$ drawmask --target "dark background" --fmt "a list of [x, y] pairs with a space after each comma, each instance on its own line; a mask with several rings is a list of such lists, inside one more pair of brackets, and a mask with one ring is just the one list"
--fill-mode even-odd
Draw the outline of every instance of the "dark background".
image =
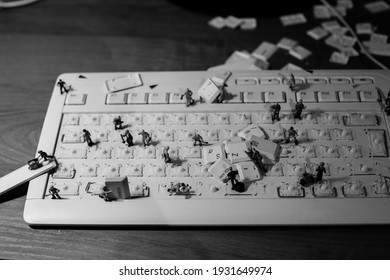
[[[301, 62], [280, 49], [270, 59], [270, 69], [279, 69], [289, 62], [305, 68], [316, 69], [374, 69], [378, 67], [362, 55], [351, 59], [347, 66], [329, 63], [329, 58], [334, 49], [326, 45], [323, 40], [315, 41], [304, 33], [324, 21], [313, 18], [312, 5], [321, 3], [314, 1], [256, 1], [260, 8], [254, 6], [255, 1], [237, 1], [234, 5], [219, 1], [127, 0], [43, 0], [22, 8], [0, 9], [0, 177], [23, 165], [34, 156], [44, 118], [56, 77], [63, 72], [161, 71], [180, 70], [204, 70], [212, 66], [222, 64], [234, 50], [253, 51], [263, 40], [276, 44], [283, 36], [293, 39], [314, 53]], [[390, 258], [390, 226], [258, 227], [234, 227], [117, 228], [49, 228], [32, 229], [23, 220], [22, 215], [28, 184], [25, 184], [0, 197], [0, 258], [9, 259], [386, 259]], [[348, 11], [346, 19], [354, 27], [357, 22], [370, 22], [377, 26], [377, 33], [390, 35], [388, 20], [389, 11], [372, 15], [363, 8], [363, 3], [370, 2], [354, 0], [355, 8]], [[258, 19], [258, 28], [253, 31], [224, 29], [218, 31], [206, 23], [216, 15], [226, 16], [231, 14], [237, 16], [252, 16]], [[302, 11], [309, 22], [283, 28], [278, 16]], [[380, 57], [381, 61], [389, 66], [390, 58]], [[361, 35], [362, 40], [368, 40], [368, 35]], [[218, 9], [213, 8], [212, 3], [219, 4]]]

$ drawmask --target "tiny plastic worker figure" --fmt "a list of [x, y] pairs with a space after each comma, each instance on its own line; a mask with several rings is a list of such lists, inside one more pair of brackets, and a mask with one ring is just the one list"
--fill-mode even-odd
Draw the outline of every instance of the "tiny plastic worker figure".
[[319, 166], [316, 169], [317, 173], [316, 178], [316, 182], [320, 182], [322, 181], [323, 173], [326, 173], [326, 170], [324, 162], [320, 162]]
[[186, 99], [186, 106], [189, 107], [189, 106], [194, 104], [195, 102], [195, 101], [192, 97], [193, 92], [187, 88], [185, 92], [181, 95], [180, 99], [183, 99], [184, 96]]
[[58, 193], [61, 191], [53, 186], [52, 185], [49, 189], [49, 194], [53, 195], [52, 196], [52, 199], [61, 199], [61, 198]]
[[172, 161], [169, 154], [169, 146], [167, 146], [163, 148], [162, 154], [162, 158], [163, 158], [165, 163], [171, 163]]
[[260, 172], [265, 173], [266, 173], [266, 169], [262, 161], [263, 160], [263, 156], [261, 155], [259, 151], [253, 148], [252, 147], [253, 153], [253, 160], [256, 166], [259, 168]]
[[220, 92], [216, 99], [217, 104], [218, 103], [221, 103], [226, 99], [227, 93], [225, 86], [226, 85], [222, 85], [218, 87], [220, 90]]
[[95, 144], [92, 140], [91, 138], [91, 134], [88, 130], [84, 129], [83, 130], [83, 137], [84, 139], [87, 143], [89, 147], [91, 147]]
[[[39, 162], [43, 163], [45, 161], [51, 160], [54, 159], [54, 156], [50, 156], [45, 152], [41, 150], [40, 150], [36, 153], [38, 153], [38, 157], [37, 158], [38, 162]], [[41, 161], [42, 159], [42, 162]]]
[[304, 108], [305, 110], [306, 108], [307, 107], [303, 104], [303, 100], [301, 98], [298, 102], [297, 104], [296, 102], [294, 113], [294, 118], [302, 119], [301, 115]]
[[65, 92], [68, 93], [69, 89], [70, 88], [66, 88], [66, 83], [62, 80], [60, 78], [57, 84], [57, 86], [61, 87], [60, 88], [60, 92], [62, 95], [64, 91]]
[[202, 137], [202, 136], [196, 133], [195, 134], [192, 139], [194, 140], [194, 144], [192, 145], [197, 146], [197, 144], [198, 142], [200, 147], [201, 146], [204, 144], [208, 144], [208, 142], [205, 142]]
[[127, 143], [128, 147], [130, 147], [134, 145], [133, 140], [133, 138], [129, 131], [130, 130], [125, 130], [125, 133], [124, 134], [120, 134], [122, 141], [122, 143]]
[[119, 130], [123, 128], [122, 126], [123, 122], [124, 121], [122, 121], [120, 116], [118, 116], [113, 119], [114, 127], [115, 130]]
[[277, 101], [277, 103], [272, 105], [270, 108], [273, 110], [272, 115], [272, 121], [276, 120], [279, 121], [280, 121], [280, 117], [279, 115], [281, 108], [280, 104]]
[[384, 112], [388, 115], [390, 115], [390, 89], [387, 96], [387, 97], [385, 101], [386, 106], [384, 110]]
[[291, 91], [295, 91], [296, 83], [295, 77], [294, 76], [291, 72], [290, 74], [290, 79], [288, 81], [288, 85]]
[[146, 147], [144, 146], [149, 146], [151, 142], [151, 136], [148, 134], [150, 133], [148, 133], [143, 130], [137, 135], [141, 135], [142, 137], [143, 146]]
[[227, 180], [231, 182], [232, 186], [232, 190], [236, 191], [240, 193], [244, 192], [245, 190], [245, 185], [241, 182], [239, 182], [236, 178], [237, 174], [238, 176], [238, 171], [234, 171], [231, 166], [230, 168], [229, 166], [229, 170], [227, 174]]
[[290, 127], [290, 129], [286, 132], [288, 133], [287, 138], [285, 142], [285, 143], [289, 143], [291, 139], [292, 137], [296, 146], [297, 144], [298, 146], [298, 141], [296, 137], [297, 137], [298, 134], [296, 130], [292, 127]]
[[109, 195], [112, 191], [111, 190], [107, 190], [105, 186], [99, 194], [99, 197], [103, 199], [105, 202], [109, 202], [113, 200], [109, 197]]

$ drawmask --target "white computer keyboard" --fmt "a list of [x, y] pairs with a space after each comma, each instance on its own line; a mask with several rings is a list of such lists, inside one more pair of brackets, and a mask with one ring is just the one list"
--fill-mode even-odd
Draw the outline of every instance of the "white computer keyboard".
[[[56, 157], [59, 167], [53, 172], [39, 177], [30, 182], [24, 213], [25, 220], [31, 225], [306, 225], [329, 224], [390, 224], [390, 203], [389, 116], [384, 112], [386, 98], [390, 88], [390, 72], [378, 70], [319, 70], [311, 73], [304, 71], [292, 72], [296, 82], [290, 87], [291, 73], [278, 71], [206, 72], [76, 73], [64, 74], [59, 77], [70, 90], [61, 94], [56, 82], [37, 149]], [[272, 106], [277, 102], [281, 105], [280, 120], [274, 119]], [[300, 114], [294, 116], [293, 110], [301, 98], [305, 107]], [[248, 151], [250, 147], [264, 158], [259, 160]], [[114, 121], [119, 115], [123, 123], [115, 129]], [[288, 135], [291, 127], [297, 132], [296, 140]], [[58, 190], [59, 200], [48, 190], [52, 187]], [[324, 169], [322, 179], [317, 170], [322, 161]], [[202, 137], [203, 145], [193, 139], [197, 134]], [[91, 134], [89, 146], [83, 130]], [[132, 141], [123, 135], [127, 129], [132, 136]], [[192, 100], [186, 97], [187, 89], [193, 92]], [[220, 95], [224, 83], [225, 95]], [[150, 135], [143, 138], [142, 130]], [[212, 103], [215, 99], [223, 102]]]

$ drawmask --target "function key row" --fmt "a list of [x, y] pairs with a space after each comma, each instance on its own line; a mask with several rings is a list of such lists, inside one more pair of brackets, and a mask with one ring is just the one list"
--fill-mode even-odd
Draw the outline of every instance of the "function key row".
[[360, 91], [300, 91], [296, 92], [296, 101], [302, 99], [303, 102], [380, 102], [381, 98], [377, 91], [362, 90]]
[[[296, 84], [373, 84], [375, 80], [371, 77], [309, 77], [305, 78], [301, 77], [295, 77]], [[236, 85], [254, 85], [258, 84], [265, 85], [271, 85], [288, 84], [289, 80], [288, 78], [272, 77], [264, 77], [260, 78], [252, 77], [244, 77], [240, 78], [236, 78]]]

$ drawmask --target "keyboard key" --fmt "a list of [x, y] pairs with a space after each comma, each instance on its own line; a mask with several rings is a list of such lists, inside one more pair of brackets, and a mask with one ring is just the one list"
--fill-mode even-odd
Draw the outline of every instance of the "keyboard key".
[[236, 80], [236, 84], [239, 85], [253, 85], [257, 84], [257, 79], [255, 78], [237, 78]]
[[277, 46], [271, 43], [265, 41], [261, 43], [252, 53], [253, 56], [262, 60], [269, 60], [269, 59], [277, 50], [278, 49]]
[[129, 94], [121, 92], [123, 93], [111, 93], [107, 94], [106, 99], [106, 104], [109, 105], [122, 104], [126, 104], [127, 100], [127, 95]]
[[137, 73], [132, 73], [126, 76], [114, 78], [106, 81], [107, 90], [110, 92], [114, 92], [131, 88], [140, 86], [142, 85], [142, 81], [140, 75]]
[[387, 157], [388, 155], [386, 147], [387, 147], [386, 141], [385, 132], [384, 130], [376, 130], [368, 129], [367, 132], [368, 139], [370, 150], [371, 155], [375, 157]]
[[318, 102], [338, 102], [338, 98], [336, 92], [334, 91], [318, 91], [317, 94]]
[[85, 105], [87, 98], [87, 94], [67, 94], [66, 100], [65, 101], [65, 105]]
[[337, 77], [333, 77], [331, 78], [330, 79], [330, 83], [333, 84], [348, 84], [350, 83], [350, 79], [349, 78], [339, 77], [335, 78]]
[[261, 92], [243, 92], [243, 99], [244, 103], [262, 103], [264, 102], [264, 98]]
[[359, 102], [359, 98], [356, 92], [346, 91], [337, 91], [340, 102]]
[[240, 142], [236, 142], [234, 143], [230, 142], [226, 142], [225, 145], [225, 149], [227, 154], [227, 158], [233, 163], [235, 163], [245, 161], [250, 161], [251, 159], [246, 152], [247, 152], [249, 147], [250, 147], [249, 143], [246, 141], [242, 141]]
[[296, 100], [298, 101], [302, 99], [302, 100], [304, 103], [309, 102], [317, 102], [317, 98], [315, 93], [313, 92], [303, 91], [299, 91], [297, 92], [296, 93]]
[[208, 169], [209, 172], [213, 177], [214, 178], [220, 181], [225, 183], [227, 178], [227, 175], [231, 167], [233, 170], [233, 165], [227, 160], [222, 158], [218, 160]]
[[319, 77], [311, 78], [313, 77], [308, 77], [306, 80], [307, 83], [310, 84], [327, 84], [327, 79], [325, 78]]
[[266, 140], [254, 135], [252, 135], [249, 141], [254, 148], [260, 152], [260, 153], [264, 158], [264, 163], [275, 163], [276, 160], [278, 156], [279, 150], [279, 146], [275, 143], [272, 141]]
[[211, 79], [207, 79], [198, 90], [198, 94], [204, 99], [206, 103], [212, 103], [217, 98], [220, 93], [220, 90]]
[[169, 93], [169, 103], [172, 104], [186, 104], [186, 99], [183, 97], [182, 99], [182, 95], [179, 93]]
[[133, 92], [128, 94], [127, 103], [130, 104], [145, 104], [147, 103], [147, 99], [148, 95], [144, 93], [137, 93]]
[[271, 77], [267, 78], [260, 78], [260, 84], [267, 85], [276, 85], [280, 84], [280, 79], [275, 77]]
[[277, 103], [275, 102], [284, 103], [286, 101], [285, 94], [285, 92], [277, 92], [271, 91], [273, 92], [268, 91], [266, 92], [264, 92], [264, 94], [265, 102], [270, 103]]
[[204, 164], [211, 164], [221, 158], [226, 159], [226, 156], [224, 146], [223, 144], [216, 144], [214, 145], [213, 145], [202, 147], [203, 161]]
[[353, 77], [352, 81], [353, 81], [354, 84], [373, 84], [374, 82], [373, 78], [369, 77]]
[[363, 102], [379, 102], [380, 100], [380, 96], [379, 96], [377, 91], [370, 91], [367, 90], [363, 91], [358, 91], [359, 97], [360, 95], [360, 100]]
[[149, 93], [148, 102], [150, 104], [164, 104], [168, 103], [167, 93], [159, 92], [152, 92], [154, 93]]
[[265, 140], [266, 136], [262, 129], [256, 124], [253, 124], [246, 127], [242, 130], [237, 133], [238, 136], [247, 140], [249, 140], [252, 135], [254, 135]]
[[248, 182], [260, 180], [262, 177], [258, 169], [255, 164], [251, 161], [246, 161], [248, 162], [240, 162], [236, 164], [237, 170], [241, 181], [244, 182]]

